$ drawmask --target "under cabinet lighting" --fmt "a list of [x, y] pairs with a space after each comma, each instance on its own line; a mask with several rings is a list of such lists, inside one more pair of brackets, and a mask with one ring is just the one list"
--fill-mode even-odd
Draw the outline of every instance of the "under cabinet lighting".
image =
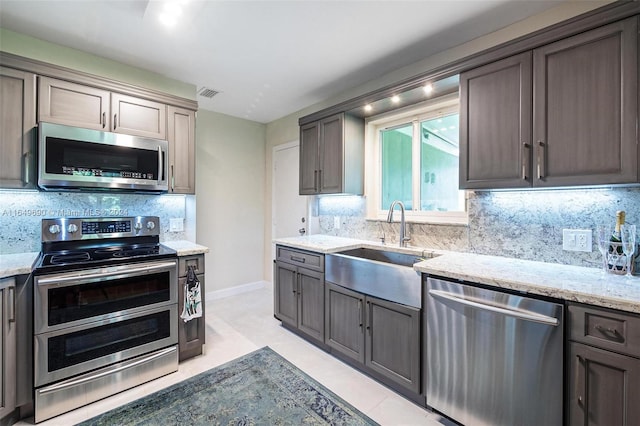
[[432, 93], [433, 89], [433, 88], [432, 84], [428, 83], [430, 84], [426, 84], [423, 88], [424, 92], [428, 95]]
[[400, 101], [400, 97], [398, 95], [394, 95], [391, 99], [392, 102], [395, 103], [399, 103]]
[[371, 104], [366, 104], [368, 105], [365, 105], [364, 109], [367, 113], [368, 112], [372, 111], [373, 108]]

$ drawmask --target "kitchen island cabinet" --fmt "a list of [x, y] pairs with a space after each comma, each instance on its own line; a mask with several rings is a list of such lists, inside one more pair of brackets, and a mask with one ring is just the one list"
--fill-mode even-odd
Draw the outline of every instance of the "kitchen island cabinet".
[[344, 113], [339, 113], [311, 123], [306, 124], [300, 127], [300, 172], [299, 195], [332, 194], [346, 193], [360, 196], [363, 192], [364, 186], [364, 121], [360, 118]]
[[35, 187], [36, 177], [36, 78], [35, 74], [2, 66], [0, 70], [0, 188], [30, 189]]
[[115, 93], [95, 87], [75, 83], [48, 77], [40, 76], [38, 86], [38, 120], [53, 123], [86, 128], [160, 139], [166, 139], [166, 105], [161, 103], [119, 93]]
[[461, 73], [461, 127], [460, 188], [465, 189], [486, 189], [571, 186], [639, 183], [636, 129], [638, 110], [638, 17], [632, 17], [539, 47], [529, 52]]
[[324, 255], [277, 246], [277, 258], [274, 262], [274, 316], [285, 324], [320, 343], [324, 342], [325, 335], [324, 320]]

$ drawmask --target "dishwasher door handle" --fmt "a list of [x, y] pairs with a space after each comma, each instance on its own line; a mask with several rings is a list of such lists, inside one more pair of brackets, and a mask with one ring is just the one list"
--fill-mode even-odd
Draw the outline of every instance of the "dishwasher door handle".
[[428, 293], [434, 297], [448, 300], [457, 303], [479, 309], [501, 314], [528, 321], [530, 321], [552, 326], [558, 326], [560, 321], [556, 318], [529, 312], [525, 312], [486, 304], [459, 297], [455, 294], [440, 290], [429, 290]]

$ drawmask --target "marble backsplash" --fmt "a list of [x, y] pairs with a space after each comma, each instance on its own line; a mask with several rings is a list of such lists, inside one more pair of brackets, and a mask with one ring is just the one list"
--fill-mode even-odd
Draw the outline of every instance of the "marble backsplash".
[[[640, 188], [609, 188], [601, 189], [538, 191], [470, 192], [468, 203], [469, 225], [435, 225], [411, 223], [407, 225], [411, 245], [422, 247], [476, 253], [556, 263], [598, 267], [601, 263], [601, 258], [594, 239], [592, 252], [571, 252], [562, 250], [562, 230], [567, 228], [576, 229], [593, 229], [597, 224], [604, 223], [614, 224], [616, 210], [626, 210], [626, 222], [640, 225]], [[320, 233], [324, 234], [378, 241], [383, 232], [387, 244], [397, 244], [399, 227], [397, 214], [392, 224], [381, 221], [366, 220], [365, 197], [335, 197], [318, 197], [315, 212], [318, 216]], [[339, 217], [340, 227], [335, 227], [335, 217]]]
[[[187, 205], [189, 201], [185, 195], [159, 195], [101, 192], [92, 193], [84, 192], [49, 192], [27, 191], [0, 191], [0, 254], [8, 254], [40, 251], [41, 237], [41, 220], [45, 218], [74, 217], [136, 216], [140, 215], [159, 216], [161, 227], [161, 241], [184, 240], [195, 225], [190, 223]], [[169, 218], [184, 218], [184, 230], [180, 232], [169, 232]]]

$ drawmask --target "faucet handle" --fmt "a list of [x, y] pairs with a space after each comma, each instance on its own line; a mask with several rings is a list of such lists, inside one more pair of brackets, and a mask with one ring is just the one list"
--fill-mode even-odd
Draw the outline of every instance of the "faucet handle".
[[381, 236], [378, 237], [381, 241], [382, 244], [385, 244], [385, 235], [384, 231], [383, 231]]

